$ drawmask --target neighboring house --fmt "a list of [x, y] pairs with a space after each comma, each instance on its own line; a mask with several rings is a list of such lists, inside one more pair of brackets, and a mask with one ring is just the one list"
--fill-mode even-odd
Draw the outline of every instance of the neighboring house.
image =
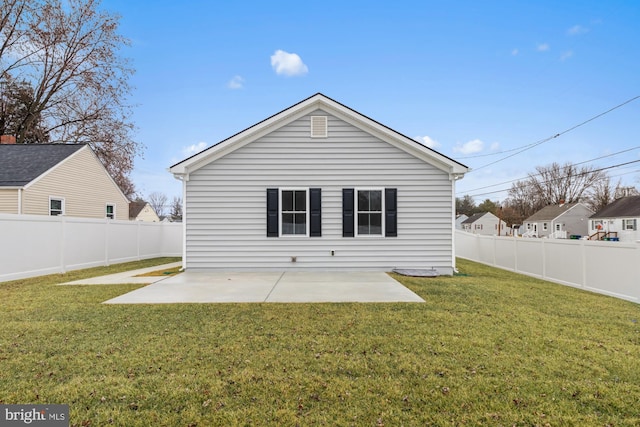
[[505, 221], [501, 220], [496, 216], [488, 211], [474, 214], [466, 220], [462, 222], [462, 230], [475, 234], [486, 235], [499, 235], [504, 236], [509, 234], [509, 229]]
[[588, 207], [581, 203], [577, 202], [575, 203], [563, 203], [556, 205], [550, 205], [545, 207], [526, 219], [523, 223], [522, 237], [528, 237], [570, 238], [572, 236], [585, 236], [588, 232], [588, 218], [594, 213]]
[[104, 218], [127, 220], [129, 216], [128, 200], [112, 179], [89, 145], [84, 144], [16, 144], [11, 142], [0, 144], [0, 213], [46, 215], [64, 215], [77, 217]]
[[460, 214], [456, 216], [455, 223], [455, 228], [461, 230], [463, 229], [462, 223], [467, 219], [468, 219], [468, 216], [464, 214]]
[[159, 222], [161, 221], [159, 217], [153, 208], [148, 202], [140, 201], [135, 201], [129, 203], [129, 219], [133, 221], [154, 222]]
[[434, 268], [442, 274], [452, 274], [455, 267], [454, 234], [455, 199], [455, 182], [468, 171], [467, 167], [321, 94], [316, 94], [201, 152], [172, 166], [170, 171], [183, 182], [184, 265], [187, 270], [286, 270], [290, 269], [329, 270], [335, 269], [388, 271], [394, 268]]
[[591, 240], [614, 239], [622, 241], [634, 242], [640, 240], [640, 234], [638, 230], [640, 223], [640, 196], [628, 196], [616, 200], [605, 207], [590, 217], [589, 226], [589, 235]]

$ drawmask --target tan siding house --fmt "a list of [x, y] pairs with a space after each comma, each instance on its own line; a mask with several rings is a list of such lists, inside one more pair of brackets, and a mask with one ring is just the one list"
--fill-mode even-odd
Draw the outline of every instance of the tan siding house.
[[88, 145], [54, 144], [11, 144], [0, 146], [0, 189], [0, 212], [6, 213], [42, 215], [63, 215], [77, 217], [129, 220], [129, 202]]
[[466, 167], [320, 94], [318, 94], [170, 168], [171, 172], [184, 184], [184, 265], [191, 270], [376, 270], [389, 271], [395, 268], [434, 268], [443, 274], [452, 274], [455, 264], [453, 241], [455, 180], [465, 175]]

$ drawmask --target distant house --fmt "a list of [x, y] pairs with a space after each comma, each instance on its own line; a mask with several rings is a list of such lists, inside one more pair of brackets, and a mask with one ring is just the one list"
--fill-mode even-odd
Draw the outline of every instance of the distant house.
[[462, 224], [467, 218], [468, 220], [468, 216], [464, 214], [459, 214], [461, 215], [457, 215], [455, 221], [455, 228], [461, 230], [463, 229]]
[[485, 235], [509, 235], [509, 229], [505, 221], [501, 220], [496, 216], [489, 212], [481, 212], [473, 215], [465, 220], [461, 224], [463, 230], [471, 233]]
[[589, 239], [594, 240], [613, 239], [617, 240], [634, 242], [640, 240], [640, 234], [637, 227], [640, 223], [640, 196], [630, 196], [618, 199], [603, 208], [594, 214], [589, 219]]
[[563, 203], [556, 205], [548, 205], [526, 219], [523, 223], [522, 237], [530, 237], [568, 238], [572, 236], [585, 236], [588, 232], [588, 218], [594, 213], [588, 207], [581, 203], [577, 202], [573, 203]]
[[148, 202], [140, 201], [134, 201], [129, 204], [129, 219], [133, 221], [154, 222], [159, 222], [161, 221], [159, 217], [153, 208]]
[[103, 218], [127, 220], [129, 216], [129, 201], [110, 176], [89, 145], [83, 144], [14, 144], [15, 139], [4, 137], [0, 146], [0, 213], [44, 215], [64, 215], [78, 217]]
[[389, 271], [395, 268], [435, 269], [441, 274], [452, 274], [455, 267], [454, 229], [455, 183], [468, 171], [467, 167], [368, 117], [322, 94], [316, 94], [171, 167], [170, 171], [183, 182], [185, 239], [183, 261], [187, 270], [366, 270]]

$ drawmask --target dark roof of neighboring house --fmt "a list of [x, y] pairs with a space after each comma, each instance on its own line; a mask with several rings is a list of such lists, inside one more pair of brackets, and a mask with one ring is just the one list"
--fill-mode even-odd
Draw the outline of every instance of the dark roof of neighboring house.
[[144, 208], [147, 204], [147, 202], [141, 201], [134, 201], [129, 203], [129, 218], [131, 219], [135, 219]]
[[640, 217], [640, 196], [629, 196], [618, 199], [606, 206], [589, 218], [604, 218], [627, 217]]
[[540, 221], [549, 220], [553, 220], [560, 216], [575, 206], [579, 204], [579, 202], [575, 202], [573, 203], [568, 203], [560, 205], [549, 205], [541, 209], [529, 217], [524, 221], [528, 222]]
[[462, 222], [461, 224], [469, 224], [473, 223], [478, 220], [489, 212], [481, 212], [479, 213], [473, 214], [472, 216]]
[[86, 145], [87, 144], [2, 144], [0, 147], [0, 187], [21, 187], [26, 185]]

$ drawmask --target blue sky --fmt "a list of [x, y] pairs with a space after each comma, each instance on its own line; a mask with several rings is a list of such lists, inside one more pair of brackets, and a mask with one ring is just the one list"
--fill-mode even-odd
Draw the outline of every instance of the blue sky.
[[[406, 135], [432, 145], [434, 149], [473, 168], [457, 185], [458, 195], [472, 194], [477, 201], [504, 199], [509, 184], [477, 190], [483, 187], [525, 177], [537, 167], [556, 162], [583, 162], [627, 149], [631, 151], [589, 162], [596, 167], [605, 167], [640, 159], [640, 98], [557, 138], [492, 165], [484, 166], [513, 154], [513, 150], [561, 133], [640, 94], [640, 3], [635, 1], [538, 1], [534, 2], [422, 1], [367, 2], [361, 1], [239, 1], [235, 2], [103, 0], [102, 7], [122, 15], [120, 32], [133, 43], [121, 53], [130, 59], [137, 72], [132, 80], [138, 138], [146, 147], [144, 158], [138, 159], [132, 177], [140, 193], [162, 192], [171, 197], [181, 194], [180, 184], [165, 169], [198, 150], [212, 145], [317, 92], [322, 93]], [[610, 176], [640, 188], [640, 163], [609, 170]]]

